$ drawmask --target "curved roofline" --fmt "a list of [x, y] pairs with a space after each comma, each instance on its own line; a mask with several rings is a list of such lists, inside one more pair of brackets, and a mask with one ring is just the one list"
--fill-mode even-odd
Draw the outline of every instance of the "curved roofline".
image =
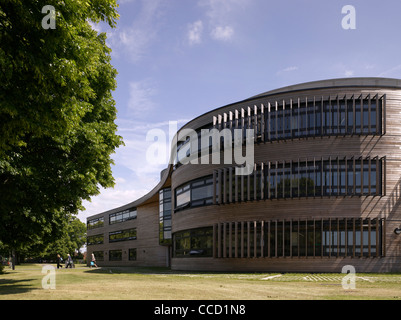
[[367, 77], [355, 77], [351, 78], [342, 78], [323, 80], [314, 81], [292, 85], [273, 90], [254, 96], [248, 99], [252, 99], [275, 94], [284, 93], [295, 91], [328, 88], [355, 87], [381, 87], [394, 88], [401, 89], [401, 80], [393, 78]]
[[338, 78], [301, 83], [294, 85], [287, 86], [277, 89], [272, 90], [250, 97], [249, 98], [216, 108], [196, 117], [181, 127], [181, 129], [185, 128], [194, 121], [202, 117], [219, 110], [236, 104], [243, 103], [256, 99], [284, 93], [327, 88], [358, 87], [370, 87], [401, 89], [401, 79], [392, 78], [370, 77], [352, 77], [348, 78]]
[[[161, 178], [158, 184], [150, 191], [143, 196], [136, 200], [127, 204], [93, 215], [89, 217], [87, 217], [87, 221], [89, 218], [93, 219], [94, 217], [106, 214], [116, 213], [122, 211], [127, 210], [133, 207], [137, 207], [141, 205], [147, 204], [149, 200], [158, 194], [159, 190], [163, 188], [165, 185], [170, 175], [173, 168], [174, 167], [170, 164], [169, 163], [168, 167], [161, 172]], [[154, 201], [149, 201], [152, 202]]]

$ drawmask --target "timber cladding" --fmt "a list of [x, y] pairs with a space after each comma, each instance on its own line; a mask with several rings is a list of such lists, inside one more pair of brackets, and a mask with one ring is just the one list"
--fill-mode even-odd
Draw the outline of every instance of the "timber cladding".
[[[168, 253], [167, 248], [159, 245], [159, 238], [158, 211], [159, 205], [158, 202], [141, 206], [137, 208], [138, 211], [137, 218], [127, 221], [121, 223], [109, 224], [109, 214], [104, 214], [105, 227], [96, 229], [88, 230], [88, 236], [98, 234], [103, 235], [103, 243], [89, 246], [87, 248], [89, 260], [93, 252], [103, 252], [103, 260], [98, 262], [98, 266], [158, 266], [162, 267], [166, 266], [167, 257]], [[135, 239], [129, 239], [121, 241], [111, 242], [109, 239], [109, 235], [119, 231], [131, 230], [136, 229], [136, 235]], [[115, 260], [109, 260], [110, 251], [115, 251], [122, 256]], [[129, 256], [130, 250], [136, 250], [136, 256], [135, 260], [130, 260]]]
[[[136, 241], [137, 260], [133, 262], [123, 256], [122, 261], [108, 262], [113, 265], [164, 265], [169, 260], [173, 269], [181, 270], [339, 272], [343, 265], [350, 264], [359, 272], [401, 271], [401, 236], [393, 232], [401, 226], [401, 81], [395, 79], [353, 78], [313, 82], [275, 90], [211, 111], [192, 120], [181, 129], [195, 129], [200, 137], [201, 128], [233, 131], [240, 128], [243, 134], [242, 151], [246, 154], [245, 129], [254, 129], [254, 156], [252, 166], [254, 170], [249, 176], [235, 175], [236, 164], [224, 162], [224, 151], [220, 150], [220, 162], [213, 165], [209, 154], [209, 164], [193, 164], [169, 166], [157, 188], [140, 200], [133, 202], [138, 211], [137, 220], [124, 222], [120, 226], [107, 224], [110, 211], [104, 214], [104, 226], [88, 231], [88, 235], [104, 234], [105, 238], [117, 228], [136, 228], [137, 240], [112, 243], [105, 239], [103, 244], [89, 246], [91, 250], [121, 250], [126, 253]], [[164, 188], [171, 188], [171, 249], [159, 245], [159, 210], [156, 193]], [[188, 143], [185, 139], [178, 144], [181, 149]], [[90, 218], [100, 218], [101, 214]]]

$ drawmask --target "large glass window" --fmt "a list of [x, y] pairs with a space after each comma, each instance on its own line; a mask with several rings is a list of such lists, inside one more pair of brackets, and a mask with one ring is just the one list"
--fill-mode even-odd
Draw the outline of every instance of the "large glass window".
[[[227, 222], [218, 224], [215, 228], [216, 249], [215, 254], [217, 258], [246, 258], [269, 257], [380, 257], [384, 255], [383, 244], [384, 226], [383, 219], [339, 218], [323, 219], [291, 220], [256, 221], [240, 222]], [[185, 231], [176, 238], [179, 248], [190, 248], [190, 231]]]
[[[304, 161], [288, 163], [273, 162], [264, 166], [265, 185], [265, 189], [271, 192], [264, 194], [265, 198], [300, 197], [315, 196], [366, 195], [380, 195], [381, 191], [382, 177], [382, 165], [383, 159], [374, 158], [370, 159], [362, 159], [346, 158], [344, 159], [332, 158], [327, 160]], [[376, 181], [378, 177], [381, 181]]]
[[171, 237], [172, 239], [171, 230], [172, 226], [171, 221], [171, 188], [166, 188], [159, 191], [159, 243], [162, 244], [167, 245], [171, 244]]
[[175, 189], [175, 211], [182, 210], [189, 207], [195, 207], [200, 206], [209, 205], [213, 203], [213, 176], [209, 176], [204, 178], [198, 179], [184, 185]]
[[352, 218], [348, 219], [334, 219], [324, 221], [322, 243], [324, 256], [378, 256], [382, 255], [382, 220], [374, 219], [367, 219]]
[[110, 250], [109, 253], [109, 261], [122, 261], [122, 250]]
[[213, 248], [212, 244], [213, 242], [213, 228], [209, 227], [210, 228], [203, 228], [190, 230], [179, 232], [174, 234], [174, 249], [173, 253], [174, 257], [211, 257]]
[[94, 219], [88, 221], [87, 224], [87, 229], [89, 230], [101, 227], [105, 226], [104, 225], [104, 218], [102, 217]]
[[137, 209], [135, 208], [130, 208], [130, 209], [112, 214], [109, 215], [109, 222], [110, 226], [111, 224], [120, 223], [129, 220], [136, 219], [137, 217]]
[[104, 238], [103, 234], [97, 234], [99, 235], [95, 235], [89, 236], [87, 238], [87, 244], [88, 246], [91, 245], [103, 244], [104, 240]]
[[[303, 101], [296, 99], [288, 101], [276, 101], [264, 104], [271, 107], [264, 109], [264, 113], [260, 123], [263, 123], [264, 131], [255, 136], [266, 141], [325, 135], [325, 136], [350, 135], [366, 135], [370, 134], [374, 135], [378, 135], [382, 134], [382, 109], [384, 97], [374, 96], [369, 96], [319, 97], [305, 98]], [[250, 123], [250, 129], [254, 129], [254, 124], [252, 111], [250, 115], [246, 113], [243, 119], [244, 125]], [[239, 128], [238, 126], [234, 125], [229, 127], [233, 129]], [[257, 110], [259, 116], [261, 110]], [[258, 132], [259, 128], [255, 128]]]
[[130, 240], [136, 240], [137, 236], [137, 233], [136, 228], [131, 228], [133, 229], [122, 230], [111, 232], [109, 234], [109, 242], [127, 241]]
[[[269, 162], [262, 165], [257, 165], [253, 173], [247, 176], [234, 176], [235, 168], [228, 168], [216, 170], [216, 203], [218, 204], [266, 199], [293, 198], [303, 197], [326, 196], [382, 196], [383, 170], [385, 158], [358, 158], [337, 158], [315, 159], [311, 161], [294, 161], [290, 162], [282, 161]], [[212, 185], [208, 191], [212, 190]]]

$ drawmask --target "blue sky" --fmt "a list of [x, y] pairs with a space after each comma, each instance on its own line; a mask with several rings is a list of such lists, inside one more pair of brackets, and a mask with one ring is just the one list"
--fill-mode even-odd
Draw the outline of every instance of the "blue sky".
[[[163, 130], [168, 134], [168, 121], [177, 121], [180, 126], [193, 118], [213, 109], [242, 100], [257, 94], [285, 86], [305, 82], [332, 78], [355, 77], [378, 77], [401, 78], [401, 1], [397, 0], [325, 0], [284, 0], [280, 1], [260, 0], [119, 0], [120, 19], [113, 30], [102, 24], [92, 26], [98, 31], [107, 33], [107, 42], [112, 50], [112, 63], [118, 72], [116, 90], [113, 94], [118, 112], [116, 123], [126, 145], [119, 148], [113, 156], [115, 163], [113, 171], [116, 182], [114, 189], [101, 189], [101, 194], [84, 203], [87, 210], [78, 215], [84, 221], [89, 216], [129, 203], [146, 194], [158, 183], [161, 171], [168, 164], [155, 165], [148, 162], [145, 156], [147, 148], [153, 143], [145, 141], [147, 132], [155, 128]], [[356, 11], [356, 30], [346, 30], [342, 28], [342, 8], [346, 5], [353, 5]]]

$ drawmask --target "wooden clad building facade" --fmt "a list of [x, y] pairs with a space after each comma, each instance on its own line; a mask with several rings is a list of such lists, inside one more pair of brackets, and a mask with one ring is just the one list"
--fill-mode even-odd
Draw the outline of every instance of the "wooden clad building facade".
[[[99, 265], [168, 266], [175, 270], [311, 272], [340, 272], [343, 265], [353, 265], [357, 272], [401, 271], [401, 80], [377, 78], [348, 78], [312, 82], [278, 89], [209, 112], [189, 122], [177, 133], [178, 143], [172, 155], [176, 162], [162, 172], [160, 183], [146, 196], [127, 205], [88, 218], [88, 256], [94, 253]], [[241, 165], [227, 161], [223, 147], [240, 141], [245, 155], [249, 129], [252, 133], [253, 156], [252, 173], [245, 175], [236, 174]], [[214, 131], [226, 133], [219, 138], [219, 163], [209, 154], [209, 164], [181, 164], [199, 158], [202, 152], [214, 149], [214, 139], [206, 147], [202, 144], [202, 133]], [[179, 133], [186, 129], [195, 130], [199, 144], [192, 144], [193, 138]]]

